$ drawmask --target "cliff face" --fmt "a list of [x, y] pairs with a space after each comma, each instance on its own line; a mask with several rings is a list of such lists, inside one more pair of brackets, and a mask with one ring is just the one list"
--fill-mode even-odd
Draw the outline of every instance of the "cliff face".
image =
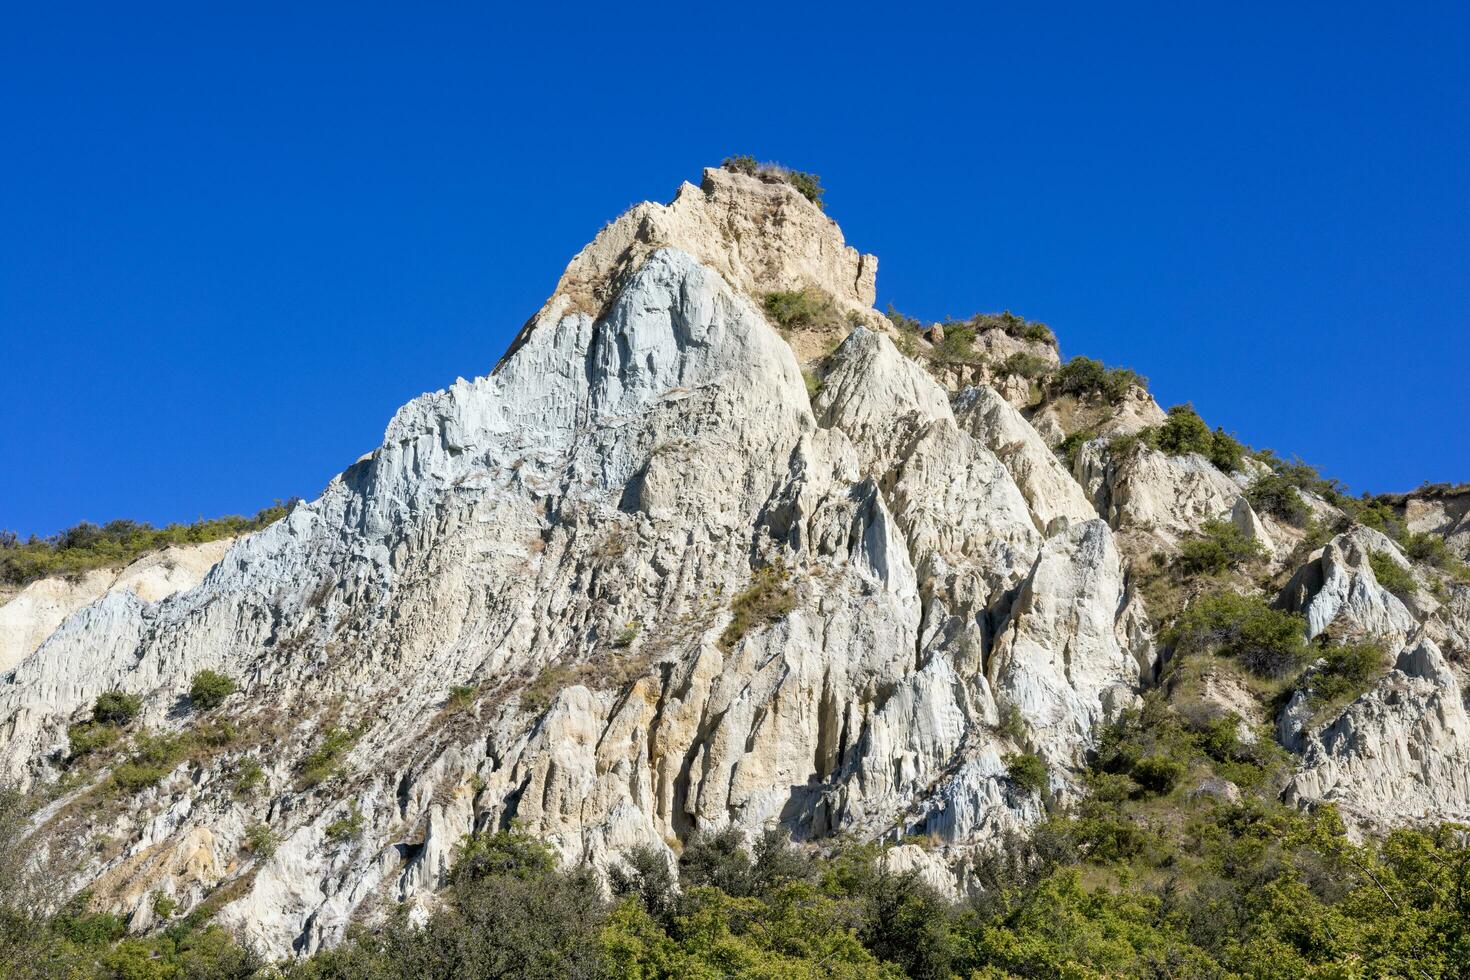
[[[925, 834], [934, 845], [906, 856], [965, 888], [964, 856], [1044, 814], [1043, 796], [1008, 777], [1007, 755], [1032, 752], [1048, 763], [1050, 806], [1076, 798], [1086, 753], [1159, 674], [1159, 646], [1132, 567], [1151, 551], [1171, 552], [1206, 520], [1224, 517], [1251, 531], [1283, 570], [1301, 533], [1255, 512], [1243, 493], [1250, 474], [1227, 476], [1200, 455], [1171, 456], [1145, 447], [1120, 460], [1102, 438], [1080, 447], [1071, 470], [1052, 453], [1076, 407], [1042, 399], [981, 370], [928, 369], [899, 349], [914, 342], [872, 309], [876, 262], [846, 246], [837, 225], [787, 185], [711, 170], [668, 205], [639, 204], [587, 245], [493, 373], [411, 401], [390, 421], [382, 445], [276, 524], [232, 545], [196, 587], [160, 599], [117, 588], [76, 611], [0, 682], [0, 774], [26, 787], [54, 785], [71, 725], [107, 690], [137, 693], [147, 729], [197, 734], [155, 784], [119, 793], [106, 779], [117, 758], [79, 767], [36, 819], [37, 851], [66, 856], [100, 901], [148, 928], [153, 891], [219, 908], [219, 920], [267, 953], [308, 952], [398, 900], [429, 907], [466, 833], [515, 824], [552, 842], [564, 859], [605, 867], [633, 845], [677, 846], [694, 828], [784, 828], [799, 840]], [[1288, 597], [1316, 627], [1349, 619], [1404, 649], [1392, 671], [1333, 722], [1300, 728], [1301, 774], [1289, 790], [1301, 799], [1406, 800], [1404, 816], [1470, 813], [1466, 783], [1420, 761], [1425, 753], [1470, 752], [1457, 675], [1439, 648], [1464, 647], [1465, 597], [1410, 608], [1372, 583], [1365, 550], [1398, 546], [1343, 539], [1308, 557]], [[840, 346], [822, 358], [787, 341], [762, 312], [766, 292], [811, 288], [828, 295], [845, 322]], [[230, 675], [243, 688], [210, 717], [232, 729], [214, 738], [188, 709], [189, 679], [204, 668]], [[1131, 432], [1164, 418], [1147, 394], [1133, 392], [1098, 431]], [[821, 364], [815, 395], [802, 369]]]

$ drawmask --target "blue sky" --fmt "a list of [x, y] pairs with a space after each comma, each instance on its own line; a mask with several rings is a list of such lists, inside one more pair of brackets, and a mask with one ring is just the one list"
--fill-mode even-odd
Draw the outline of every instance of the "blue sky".
[[905, 8], [901, 17], [867, 17], [856, 7], [555, 6], [521, 21], [477, 8], [288, 7], [11, 5], [0, 38], [0, 526], [42, 534], [83, 519], [177, 520], [256, 509], [279, 497], [316, 495], [333, 474], [376, 445], [394, 408], [417, 394], [488, 370], [575, 252], [605, 222], [639, 199], [662, 200], [728, 153], [747, 153], [819, 172], [850, 243], [879, 256], [879, 301], [930, 318], [1007, 308], [1053, 325], [1064, 348], [1144, 372], [1162, 404], [1185, 401], [1250, 443], [1303, 457], [1362, 491], [1470, 478], [1470, 262], [1470, 18], [1465, 5], [1282, 4], [1085, 6]]

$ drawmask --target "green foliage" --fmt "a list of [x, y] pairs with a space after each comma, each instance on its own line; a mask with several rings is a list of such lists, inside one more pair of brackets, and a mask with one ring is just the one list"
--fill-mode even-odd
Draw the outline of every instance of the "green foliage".
[[996, 727], [997, 733], [1003, 737], [1018, 745], [1024, 744], [1027, 734], [1027, 728], [1024, 716], [1020, 709], [1015, 705], [1009, 702], [1000, 702], [998, 709], [998, 723]]
[[135, 740], [133, 751], [126, 761], [115, 766], [112, 773], [112, 782], [119, 789], [126, 792], [137, 792], [155, 784], [169, 774], [188, 757], [195, 744], [195, 739], [189, 732], [156, 734], [141, 734]]
[[1308, 658], [1305, 636], [1305, 623], [1301, 616], [1272, 608], [1261, 598], [1223, 591], [1201, 597], [1188, 607], [1165, 635], [1178, 654], [1212, 653], [1235, 658], [1251, 672], [1267, 677], [1285, 677], [1299, 669]]
[[1214, 432], [1210, 448], [1206, 455], [1215, 466], [1223, 472], [1228, 473], [1240, 471], [1244, 467], [1245, 446], [1218, 426]]
[[[559, 869], [546, 845], [514, 832], [484, 833], [462, 843], [444, 899], [420, 928], [395, 914], [375, 930], [355, 926], [338, 947], [277, 965], [268, 975], [290, 980], [498, 977], [553, 978], [868, 978], [1159, 977], [1195, 978], [1462, 977], [1470, 970], [1470, 848], [1464, 827], [1409, 829], [1353, 841], [1329, 805], [1307, 815], [1276, 802], [1270, 789], [1232, 804], [1185, 795], [1188, 774], [1217, 766], [1214, 730], [1189, 729], [1156, 693], [1107, 732], [1082, 806], [976, 857], [972, 872], [981, 888], [972, 900], [957, 904], [936, 893], [914, 874], [887, 871], [878, 846], [837, 845], [824, 856], [796, 851], [779, 835], [766, 835], [748, 855], [723, 831], [694, 842], [697, 858], [681, 863], [677, 887], [661, 852], [636, 851], [613, 877], [614, 900], [605, 901], [589, 868]], [[221, 930], [183, 920], [152, 936], [129, 937], [120, 917], [92, 912], [84, 894], [47, 917], [13, 901], [0, 901], [0, 962], [27, 965], [23, 977], [247, 978], [262, 968]]]
[[823, 378], [815, 372], [811, 370], [803, 370], [803, 379], [810, 402], [814, 403], [823, 386], [824, 382]]
[[447, 702], [449, 706], [455, 709], [462, 709], [470, 705], [478, 692], [478, 687], [474, 685], [452, 685], [449, 690]]
[[1247, 489], [1245, 495], [1254, 509], [1261, 513], [1269, 514], [1297, 527], [1304, 527], [1310, 515], [1310, 511], [1294, 483], [1288, 478], [1279, 473], [1271, 473], [1258, 476]]
[[944, 325], [944, 336], [934, 350], [934, 355], [938, 360], [949, 363], [967, 363], [975, 360], [977, 355], [974, 346], [976, 335], [975, 329], [961, 323], [954, 323]]
[[1080, 398], [1097, 396], [1110, 403], [1118, 404], [1134, 386], [1145, 390], [1148, 384], [1145, 378], [1126, 368], [1109, 368], [1101, 362], [1084, 356], [1076, 356], [1063, 365], [1053, 374], [1050, 382], [1052, 390], [1057, 394], [1070, 394]]
[[1213, 434], [1190, 404], [1182, 404], [1169, 408], [1165, 422], [1151, 431], [1151, 442], [1154, 447], [1172, 455], [1181, 455], [1190, 453], [1209, 454], [1213, 447]]
[[812, 286], [796, 291], [778, 291], [767, 293], [762, 301], [765, 310], [772, 320], [783, 330], [802, 329], [822, 329], [846, 326], [846, 321], [838, 311], [834, 302], [828, 294]]
[[760, 165], [755, 157], [748, 155], [738, 155], [725, 158], [720, 165], [726, 170], [751, 176], [755, 176], [759, 171]]
[[1096, 431], [1089, 429], [1083, 429], [1066, 436], [1056, 449], [1056, 454], [1063, 462], [1069, 472], [1074, 471], [1076, 466], [1076, 455], [1082, 446], [1096, 438]]
[[493, 833], [470, 835], [461, 842], [457, 850], [451, 877], [452, 882], [461, 884], [493, 877], [515, 877], [523, 880], [548, 873], [556, 867], [555, 854], [546, 844], [519, 832], [499, 831]]
[[1024, 792], [1044, 796], [1049, 786], [1049, 778], [1048, 767], [1044, 759], [1034, 753], [1019, 753], [1005, 756], [1003, 760], [1006, 766], [1006, 774], [1008, 779]]
[[1044, 323], [1029, 321], [1008, 311], [1000, 313], [980, 313], [963, 320], [946, 320], [943, 325], [946, 333], [953, 327], [963, 328], [973, 335], [994, 330], [998, 330], [1013, 338], [1055, 346], [1056, 341], [1053, 332]]
[[237, 796], [247, 797], [253, 794], [255, 790], [264, 785], [266, 777], [262, 764], [257, 759], [243, 759], [236, 764], [234, 772], [233, 791]]
[[778, 563], [757, 570], [749, 587], [736, 595], [731, 604], [731, 620], [721, 635], [720, 644], [726, 650], [732, 649], [751, 629], [778, 621], [795, 607], [795, 590], [788, 571]]
[[1406, 553], [1411, 560], [1442, 570], [1452, 579], [1464, 583], [1470, 583], [1470, 567], [1450, 552], [1443, 538], [1435, 534], [1407, 532], [1401, 536], [1400, 541]]
[[896, 328], [903, 332], [912, 333], [921, 333], [924, 329], [923, 324], [917, 319], [907, 316], [900, 312], [890, 303], [887, 308], [886, 315]]
[[1361, 695], [1386, 668], [1386, 653], [1382, 644], [1373, 640], [1357, 643], [1328, 646], [1316, 651], [1320, 660], [1312, 669], [1308, 678], [1310, 693], [1309, 701], [1315, 707], [1343, 704]]
[[1373, 551], [1368, 556], [1369, 564], [1379, 584], [1400, 598], [1405, 600], [1412, 599], [1417, 591], [1417, 585], [1411, 572], [1395, 560], [1389, 553], [1382, 551]]
[[1202, 524], [1198, 535], [1185, 540], [1180, 546], [1179, 565], [1188, 574], [1216, 574], [1230, 570], [1260, 558], [1264, 553], [1260, 543], [1246, 535], [1231, 522], [1212, 518]]
[[328, 840], [338, 843], [354, 840], [360, 836], [365, 826], [365, 819], [358, 806], [354, 803], [350, 808], [348, 813], [328, 824], [324, 831]]
[[206, 669], [195, 674], [192, 680], [189, 695], [191, 705], [195, 710], [208, 711], [220, 706], [226, 698], [238, 689], [234, 680], [225, 675]]
[[68, 730], [69, 752], [70, 759], [76, 760], [110, 747], [117, 742], [122, 732], [116, 725], [93, 722], [81, 722], [70, 726]]
[[796, 170], [787, 170], [784, 175], [787, 182], [805, 197], [820, 208], [824, 208], [824, 189], [821, 185], [819, 175], [814, 173]]
[[775, 163], [759, 162], [754, 157], [747, 155], [739, 155], [725, 158], [721, 165], [726, 170], [751, 176], [767, 177], [784, 181], [820, 208], [825, 206], [822, 199], [824, 192], [817, 174], [791, 169]]
[[141, 709], [141, 700], [138, 696], [118, 691], [109, 691], [100, 695], [95, 699], [92, 716], [93, 721], [99, 724], [124, 726], [128, 724], [137, 716]]
[[31, 536], [23, 541], [12, 533], [0, 533], [0, 584], [22, 586], [38, 579], [53, 576], [75, 577], [93, 569], [120, 567], [147, 553], [167, 547], [201, 543], [248, 533], [267, 526], [285, 515], [295, 500], [260, 510], [253, 518], [231, 516], [157, 528], [145, 522], [116, 520], [100, 526], [84, 522], [48, 537]]
[[1017, 376], [1030, 380], [1035, 380], [1045, 375], [1052, 367], [1044, 357], [1023, 351], [1018, 351], [1011, 354], [997, 366], [997, 375], [1001, 377]]
[[338, 727], [332, 727], [327, 730], [318, 746], [303, 758], [300, 764], [298, 784], [303, 789], [315, 786], [329, 779], [338, 772], [342, 759], [360, 737], [358, 732]]
[[243, 847], [251, 853], [265, 859], [273, 854], [278, 842], [275, 835], [267, 824], [262, 823], [252, 825], [246, 832]]
[[1189, 403], [1170, 407], [1163, 425], [1142, 430], [1138, 435], [1139, 439], [1151, 447], [1172, 455], [1199, 454], [1205, 456], [1218, 468], [1227, 473], [1237, 471], [1243, 466], [1245, 450], [1241, 443], [1218, 427], [1212, 432]]
[[151, 903], [153, 912], [161, 919], [170, 919], [178, 907], [178, 901], [160, 891], [154, 891]]

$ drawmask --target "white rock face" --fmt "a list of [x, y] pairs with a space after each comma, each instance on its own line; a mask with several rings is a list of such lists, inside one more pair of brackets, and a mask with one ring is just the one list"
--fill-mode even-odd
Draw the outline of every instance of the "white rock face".
[[1286, 791], [1287, 800], [1335, 802], [1353, 822], [1375, 828], [1437, 820], [1464, 820], [1470, 817], [1470, 718], [1466, 714], [1460, 685], [1431, 640], [1420, 640], [1403, 649], [1393, 670], [1331, 723], [1307, 737], [1302, 767]]
[[1302, 613], [1307, 619], [1309, 640], [1333, 627], [1335, 634], [1343, 637], [1366, 636], [1386, 637], [1399, 643], [1419, 626], [1401, 600], [1378, 583], [1369, 562], [1369, 555], [1375, 553], [1386, 555], [1396, 564], [1407, 569], [1408, 563], [1394, 543], [1381, 533], [1369, 528], [1357, 526], [1333, 539], [1312, 554], [1291, 580], [1282, 595], [1283, 602], [1288, 609]]
[[[1044, 437], [995, 390], [974, 387], [957, 398], [896, 349], [872, 305], [874, 263], [847, 247], [832, 221], [788, 187], [713, 170], [669, 205], [641, 205], [608, 227], [572, 262], [556, 292], [489, 375], [413, 399], [390, 420], [381, 445], [276, 524], [232, 545], [195, 586], [168, 596], [118, 587], [71, 614], [0, 682], [0, 777], [27, 786], [56, 779], [69, 725], [109, 688], [142, 696], [141, 725], [163, 732], [200, 724], [180, 704], [197, 670], [222, 670], [242, 686], [218, 711], [239, 733], [140, 792], [77, 808], [75, 790], [41, 813], [36, 834], [81, 862], [74, 882], [145, 929], [156, 890], [190, 907], [228, 888], [219, 920], [271, 956], [311, 952], [400, 900], [426, 914], [466, 833], [516, 825], [602, 870], [635, 845], [675, 846], [697, 828], [783, 829], [802, 841], [844, 833], [867, 841], [921, 834], [933, 846], [896, 848], [887, 860], [941, 884], [974, 850], [1043, 818], [1045, 803], [1007, 778], [1007, 754], [1034, 751], [1050, 764], [1049, 802], [1073, 800], [1086, 753], [1157, 672], [1153, 639], [1110, 521], [1154, 522], [1169, 535], [1239, 509], [1240, 487], [1200, 460], [1145, 457], [1140, 469], [1080, 485], [1055, 460]], [[759, 311], [764, 291], [823, 288], [861, 322], [830, 357], [818, 395], [810, 398], [794, 351]], [[1297, 794], [1356, 792], [1361, 751], [1356, 742], [1313, 763]], [[1402, 657], [1426, 711], [1443, 703], [1445, 738], [1460, 737], [1442, 684]], [[1327, 604], [1339, 590], [1321, 558], [1321, 583], [1300, 589], [1304, 605]], [[343, 842], [325, 831], [356, 808], [363, 832]], [[248, 846], [263, 824], [279, 844], [268, 858]], [[261, 786], [239, 790], [250, 764], [260, 765]], [[1362, 562], [1345, 553], [1342, 574], [1361, 578]], [[121, 843], [121, 853], [90, 846], [104, 835]], [[1148, 415], [1146, 394], [1127, 417]]]
[[955, 401], [955, 412], [961, 426], [999, 458], [1011, 473], [1027, 502], [1038, 530], [1044, 533], [1060, 518], [1074, 523], [1095, 519], [1099, 515], [1079, 485], [1036, 431], [1009, 402], [988, 386], [977, 386], [963, 390]]
[[[117, 687], [144, 696], [143, 723], [161, 729], [182, 724], [170, 711], [200, 668], [224, 670], [244, 688], [226, 707], [244, 738], [68, 833], [83, 839], [104, 824], [129, 842], [118, 859], [87, 853], [80, 878], [142, 926], [155, 888], [191, 904], [224, 885], [239, 893], [219, 917], [257, 947], [276, 955], [335, 942], [357, 909], [432, 900], [465, 833], [511, 822], [600, 867], [631, 846], [677, 840], [696, 827], [785, 828], [800, 839], [842, 832], [874, 838], [912, 830], [944, 843], [930, 870], [1042, 815], [1041, 802], [1010, 784], [1001, 756], [1020, 749], [998, 734], [994, 683], [1037, 711], [1028, 747], [1058, 762], [1053, 785], [1065, 792], [1080, 746], [1140, 688], [1139, 620], [1109, 535], [1019, 416], [994, 405], [958, 425], [945, 391], [877, 331], [858, 328], [835, 354], [814, 407], [791, 350], [757, 310], [762, 290], [816, 284], [872, 316], [872, 263], [844, 246], [834, 224], [787, 188], [716, 172], [667, 208], [645, 205], [608, 228], [570, 267], [559, 290], [491, 375], [418, 398], [397, 412], [380, 448], [350, 467], [317, 499], [230, 549], [198, 587], [153, 604], [116, 592], [77, 612], [0, 684], [0, 770], [23, 783], [55, 776], [49, 759], [98, 692]], [[783, 612], [722, 641], [733, 599], [755, 581], [784, 595]], [[300, 762], [333, 729], [356, 733], [335, 774], [311, 788]], [[353, 801], [364, 817], [359, 840], [333, 844], [323, 832]], [[242, 757], [262, 762], [267, 784], [255, 797], [230, 791]], [[248, 827], [266, 823], [281, 843], [268, 860], [242, 849]], [[446, 703], [451, 685], [475, 685], [467, 706]]]
[[170, 547], [141, 557], [120, 570], [97, 570], [86, 573], [76, 579], [48, 578], [33, 582], [0, 606], [0, 673], [4, 673], [39, 647], [67, 617], [109, 592], [130, 591], [146, 602], [157, 602], [171, 595], [197, 585], [228, 549], [233, 539], [179, 547]]
[[1149, 532], [1165, 545], [1173, 545], [1196, 531], [1206, 519], [1230, 519], [1240, 504], [1248, 509], [1240, 486], [1201, 455], [1192, 453], [1178, 457], [1140, 445], [1120, 461], [1108, 452], [1105, 440], [1096, 440], [1079, 447], [1076, 459], [1077, 476], [1097, 509], [1114, 529], [1134, 529]]

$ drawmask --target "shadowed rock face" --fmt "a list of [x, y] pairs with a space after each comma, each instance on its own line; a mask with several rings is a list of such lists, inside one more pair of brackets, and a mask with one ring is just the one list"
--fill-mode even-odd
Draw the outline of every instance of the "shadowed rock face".
[[[888, 324], [872, 310], [874, 263], [846, 246], [834, 222], [786, 186], [713, 170], [669, 205], [641, 205], [613, 223], [573, 261], [553, 295], [491, 374], [416, 398], [394, 416], [380, 445], [280, 522], [233, 545], [197, 586], [154, 603], [117, 590], [77, 611], [0, 682], [0, 771], [24, 785], [53, 779], [67, 727], [109, 688], [142, 695], [144, 725], [167, 732], [189, 724], [180, 705], [195, 672], [222, 670], [243, 687], [220, 711], [241, 733], [232, 743], [201, 751], [151, 787], [90, 810], [59, 801], [39, 817], [37, 835], [62, 850], [103, 832], [126, 841], [120, 854], [81, 848], [75, 880], [146, 928], [155, 889], [192, 906], [215, 893], [222, 922], [269, 954], [310, 951], [341, 936], [350, 918], [404, 899], [427, 908], [467, 832], [515, 824], [552, 842], [565, 860], [605, 866], [628, 847], [673, 845], [697, 828], [785, 829], [801, 840], [842, 833], [870, 840], [921, 831], [939, 846], [893, 860], [942, 876], [970, 851], [1042, 816], [1042, 800], [1006, 779], [1005, 754], [1032, 751], [1049, 761], [1054, 799], [1074, 797], [1077, 771], [1105, 725], [1135, 703], [1158, 655], [1114, 532], [1133, 512], [1180, 521], [1231, 512], [1240, 491], [1190, 464], [1154, 466], [1102, 515], [1025, 419], [989, 388], [950, 394], [892, 343]], [[823, 288], [860, 323], [829, 358], [821, 391], [810, 397], [794, 352], [758, 310], [764, 290]], [[247, 846], [250, 828], [267, 823], [280, 843], [269, 856]], [[345, 840], [326, 829], [357, 808], [362, 833]], [[1332, 792], [1326, 777], [1302, 776], [1300, 797]], [[1192, 487], [1187, 507], [1167, 509], [1174, 483]], [[241, 791], [240, 773], [258, 762], [264, 784]], [[1461, 738], [1453, 720], [1422, 737]]]

